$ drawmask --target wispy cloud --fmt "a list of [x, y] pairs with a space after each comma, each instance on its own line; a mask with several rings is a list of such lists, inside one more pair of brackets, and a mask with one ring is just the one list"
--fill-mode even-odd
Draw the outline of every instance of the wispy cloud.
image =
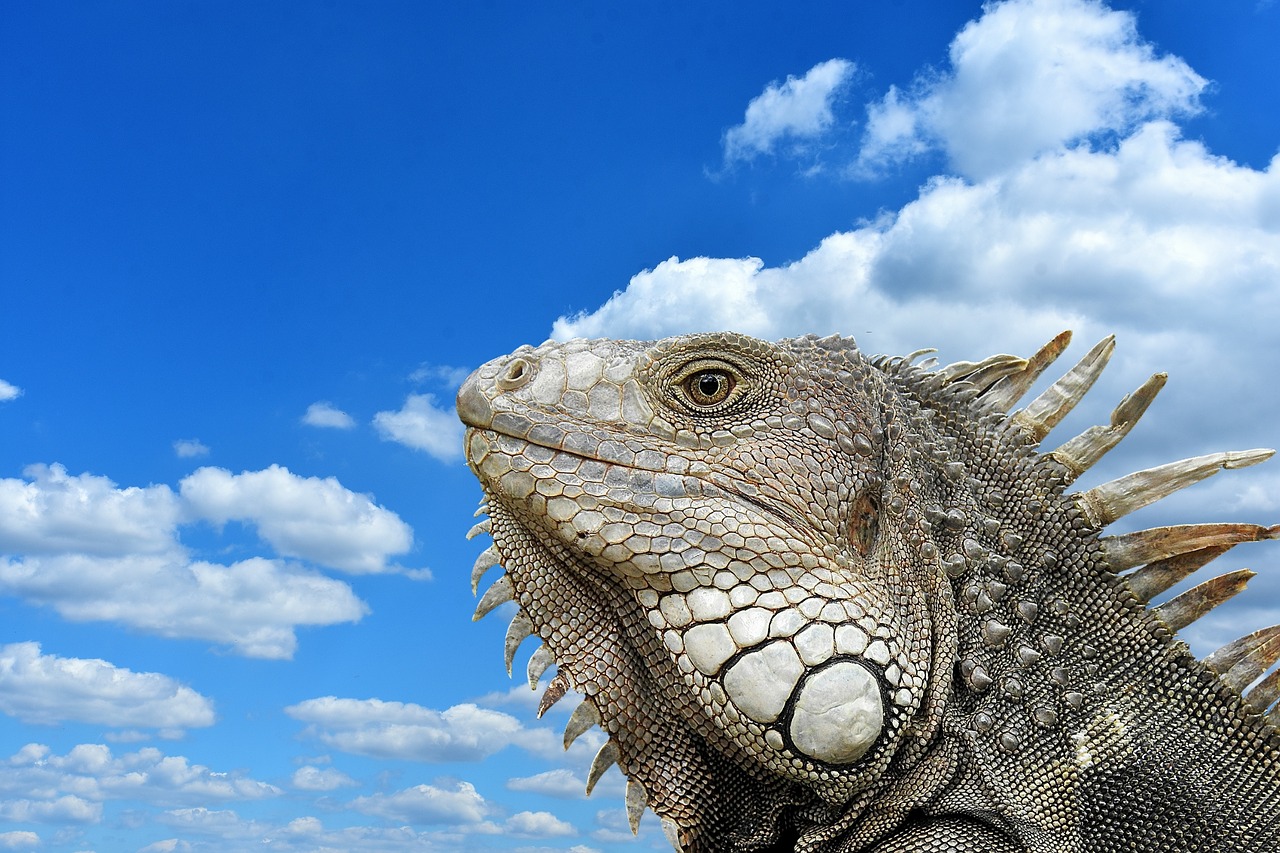
[[743, 122], [727, 130], [722, 140], [725, 165], [751, 160], [758, 156], [772, 153], [784, 142], [801, 145], [822, 135], [834, 125], [833, 102], [841, 90], [854, 75], [855, 64], [843, 59], [831, 59], [814, 66], [800, 78], [790, 76], [782, 83], [771, 83], [748, 104]]
[[173, 442], [173, 448], [176, 455], [180, 458], [192, 458], [205, 456], [210, 453], [210, 448], [203, 443], [198, 439], [181, 439]]
[[302, 423], [312, 427], [348, 430], [355, 428], [355, 420], [343, 410], [337, 408], [327, 401], [318, 401], [311, 404], [301, 419]]

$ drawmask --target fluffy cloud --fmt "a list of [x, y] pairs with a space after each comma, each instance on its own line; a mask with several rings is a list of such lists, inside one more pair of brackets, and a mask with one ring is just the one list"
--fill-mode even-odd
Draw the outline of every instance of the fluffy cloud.
[[442, 461], [450, 462], [460, 459], [462, 454], [463, 429], [452, 407], [442, 408], [437, 405], [433, 394], [409, 394], [399, 411], [382, 411], [375, 414], [373, 423], [384, 440], [394, 441], [411, 448], [424, 451]]
[[345, 412], [335, 407], [329, 401], [318, 401], [310, 405], [301, 420], [304, 424], [315, 427], [348, 430], [354, 428], [355, 422], [353, 418]]
[[1127, 132], [1146, 120], [1196, 112], [1207, 82], [1176, 56], [1157, 56], [1152, 46], [1139, 37], [1133, 13], [1113, 11], [1092, 0], [1011, 0], [986, 7], [984, 15], [964, 28], [950, 45], [950, 72], [921, 78], [908, 96], [892, 86], [884, 99], [868, 106], [868, 118], [858, 162], [862, 168], [879, 167], [939, 146], [959, 172], [974, 179], [989, 176], [1016, 162], [1106, 132]]
[[381, 758], [393, 758], [423, 761], [474, 761], [482, 759], [518, 741], [524, 732], [520, 721], [508, 714], [466, 703], [438, 711], [415, 704], [370, 699], [358, 700], [327, 696], [302, 702], [284, 709], [290, 716], [309, 725], [306, 732], [328, 746], [345, 752]]
[[182, 509], [173, 491], [164, 485], [118, 489], [109, 478], [86, 474], [71, 477], [62, 465], [31, 465], [23, 471], [27, 480], [0, 478], [0, 553], [50, 554], [69, 551], [100, 556], [159, 553], [171, 549]]
[[4, 380], [0, 380], [0, 402], [10, 401], [19, 397], [23, 393], [22, 389]]
[[213, 706], [209, 699], [166, 676], [155, 673], [136, 673], [98, 659], [67, 658], [42, 654], [39, 643], [23, 642], [0, 646], [0, 711], [29, 723], [52, 724], [70, 720], [120, 727], [138, 727], [158, 729], [180, 729], [209, 726], [214, 722]]
[[41, 842], [39, 837], [36, 833], [28, 831], [11, 831], [0, 833], [0, 848], [8, 850], [20, 850], [31, 849], [39, 847]]
[[785, 140], [796, 142], [820, 136], [834, 124], [833, 101], [841, 89], [851, 78], [855, 70], [853, 63], [842, 59], [833, 59], [815, 65], [801, 78], [790, 76], [782, 83], [772, 83], [748, 104], [743, 123], [727, 130], [723, 137], [724, 158], [727, 165], [772, 152], [779, 143]]
[[273, 557], [252, 557], [227, 565], [194, 558], [180, 540], [180, 526], [207, 521], [219, 525], [231, 520], [249, 522], [277, 553], [352, 572], [394, 571], [387, 558], [410, 549], [413, 531], [399, 517], [332, 479], [304, 478], [278, 466], [234, 475], [221, 468], [201, 468], [181, 482], [179, 495], [166, 485], [120, 488], [107, 478], [88, 474], [72, 476], [57, 464], [29, 466], [24, 479], [0, 478], [0, 590], [51, 607], [70, 620], [112, 620], [164, 636], [201, 638], [228, 645], [245, 656], [290, 658], [296, 646], [295, 627], [360, 620], [369, 610], [347, 584]]
[[[1267, 386], [1272, 341], [1258, 330], [1280, 326], [1280, 160], [1258, 170], [1213, 154], [1200, 142], [1184, 140], [1169, 118], [1152, 118], [1110, 144], [1055, 145], [1080, 130], [1060, 131], [1049, 144], [1032, 138], [1002, 150], [1001, 166], [979, 180], [943, 175], [928, 181], [914, 201], [858, 228], [830, 235], [799, 261], [771, 268], [757, 259], [672, 258], [633, 277], [627, 288], [593, 311], [556, 320], [552, 336], [653, 337], [726, 327], [768, 338], [811, 332], [854, 334], [870, 352], [903, 352], [934, 345], [948, 358], [973, 358], [999, 351], [1028, 353], [1059, 330], [1072, 327], [1089, 343], [1112, 331], [1120, 333], [1120, 355], [1099, 396], [1124, 393], [1153, 369], [1168, 369], [1178, 381], [1194, 383], [1202, 397], [1182, 403], [1170, 417], [1202, 424], [1207, 412], [1233, 406], [1240, 414], [1229, 430], [1267, 421], [1268, 399], [1249, 390]], [[1029, 39], [1061, 43], [1063, 52], [1019, 53], [1020, 62], [1042, 57], [1038, 73], [984, 76], [986, 119], [1005, 137], [1014, 136], [1025, 100], [1056, 104], [1064, 80], [1080, 87], [1084, 129], [1110, 130], [1159, 109], [1189, 108], [1192, 96], [1191, 71], [1172, 58], [1156, 59], [1132, 34], [1132, 18], [1088, 2], [1022, 1], [992, 6], [958, 38], [952, 54], [962, 61]], [[941, 143], [963, 151], [969, 137], [946, 123], [937, 125]], [[1137, 110], [1115, 119], [1112, 100]], [[1079, 73], [1054, 67], [1064, 62], [1081, 64]], [[1230, 360], [1218, 357], [1226, 341]]]
[[210, 448], [197, 439], [182, 439], [173, 442], [173, 448], [176, 455], [180, 458], [193, 458], [205, 456], [210, 453]]
[[253, 523], [262, 537], [281, 555], [301, 558], [345, 571], [362, 573], [388, 571], [387, 557], [408, 551], [412, 543], [412, 529], [394, 513], [377, 505], [367, 496], [348, 491], [334, 478], [302, 477], [277, 464], [263, 470], [243, 472], [235, 476], [223, 468], [202, 467], [180, 483], [181, 496], [194, 517], [218, 524], [233, 520]]

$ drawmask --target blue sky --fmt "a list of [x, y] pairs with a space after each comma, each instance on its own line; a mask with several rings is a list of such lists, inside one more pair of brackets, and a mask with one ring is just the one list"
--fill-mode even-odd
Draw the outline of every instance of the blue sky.
[[[1096, 421], [1154, 370], [1169, 370], [1171, 383], [1136, 434], [1081, 485], [1185, 455], [1278, 444], [1275, 360], [1280, 344], [1280, 96], [1274, 74], [1280, 7], [1271, 2], [1017, 0], [1013, 2], [536, 4], [308, 3], [8, 3], [0, 36], [0, 309], [6, 336], [0, 376], [0, 850], [564, 850], [579, 853], [667, 848], [652, 814], [631, 839], [614, 770], [587, 800], [580, 790], [600, 733], [589, 732], [566, 754], [558, 741], [571, 701], [536, 721], [521, 648], [513, 681], [503, 671], [501, 615], [473, 625], [469, 570], [483, 543], [463, 540], [480, 492], [462, 463], [451, 398], [462, 375], [492, 357], [552, 335], [655, 336], [724, 327], [772, 338], [809, 332], [852, 334], [871, 353], [937, 346], [944, 361], [1031, 350], [1064, 327], [1077, 330], [1076, 356], [1108, 332], [1119, 333], [1119, 353], [1088, 404], [1059, 429], [1063, 438]], [[1280, 463], [1225, 475], [1137, 514], [1131, 526], [1223, 519], [1275, 522], [1280, 513]], [[1280, 551], [1260, 546], [1219, 563], [1261, 570], [1249, 593], [1185, 632], [1198, 651], [1280, 619]]]

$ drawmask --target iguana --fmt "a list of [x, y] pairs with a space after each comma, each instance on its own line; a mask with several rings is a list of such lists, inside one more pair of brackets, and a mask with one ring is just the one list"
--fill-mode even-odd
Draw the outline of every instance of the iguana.
[[647, 341], [577, 340], [523, 348], [478, 368], [457, 394], [469, 463], [484, 487], [479, 531], [494, 539], [475, 564], [472, 587], [495, 564], [505, 571], [479, 602], [476, 619], [508, 600], [518, 604], [505, 642], [508, 671], [520, 641], [535, 633], [543, 643], [528, 663], [531, 687], [555, 664], [538, 716], [572, 689], [586, 696], [567, 724], [565, 745], [595, 723], [609, 736], [589, 771], [588, 789], [615, 762], [628, 779], [625, 802], [634, 829], [646, 807], [656, 812], [677, 851], [915, 852], [1280, 851], [1280, 670], [1261, 679], [1280, 654], [1280, 626], [1260, 630], [1198, 662], [1174, 633], [1244, 587], [1247, 570], [1216, 577], [1154, 609], [1144, 604], [1238, 542], [1280, 538], [1280, 525], [1192, 524], [1104, 536], [1108, 523], [1220, 470], [1269, 458], [1271, 450], [1213, 454], [1145, 470], [1076, 494], [1068, 486], [1123, 438], [1166, 381], [1159, 373], [1119, 404], [1110, 420], [1046, 453], [1036, 447], [1093, 384], [1115, 347], [1109, 337], [1023, 409], [1007, 414], [1070, 340], [1065, 332], [1028, 359], [1002, 355], [944, 366], [912, 356], [864, 358], [850, 338], [813, 336], [768, 343], [732, 332]]

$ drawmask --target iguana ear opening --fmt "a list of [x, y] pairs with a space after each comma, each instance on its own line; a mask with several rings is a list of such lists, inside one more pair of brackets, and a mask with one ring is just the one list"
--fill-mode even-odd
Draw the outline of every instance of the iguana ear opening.
[[855, 553], [864, 558], [868, 557], [873, 551], [878, 536], [880, 509], [878, 498], [870, 493], [864, 493], [855, 499], [850, 509], [847, 531], [848, 540]]

